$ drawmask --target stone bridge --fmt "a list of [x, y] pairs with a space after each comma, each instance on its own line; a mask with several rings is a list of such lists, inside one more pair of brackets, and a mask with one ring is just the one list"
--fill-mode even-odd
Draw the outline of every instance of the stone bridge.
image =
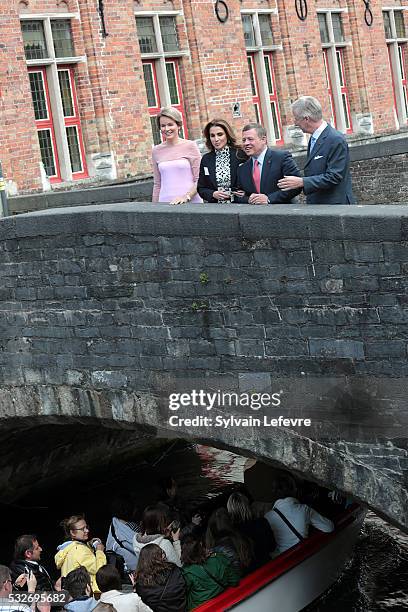
[[[162, 205], [126, 203], [37, 212], [0, 220], [0, 482], [3, 500], [9, 502], [37, 487], [46, 487], [77, 469], [98, 459], [100, 464], [150, 448], [164, 438], [193, 439], [287, 468], [304, 477], [348, 493], [402, 529], [408, 530], [407, 344], [408, 340], [408, 208], [404, 206], [307, 207], [294, 205], [269, 207], [193, 205], [178, 208]], [[212, 399], [197, 394], [210, 392]]]

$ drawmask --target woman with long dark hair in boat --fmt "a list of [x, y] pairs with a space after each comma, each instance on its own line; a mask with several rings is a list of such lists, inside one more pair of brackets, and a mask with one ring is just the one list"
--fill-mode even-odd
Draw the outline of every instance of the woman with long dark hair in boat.
[[294, 479], [287, 474], [277, 476], [274, 485], [274, 496], [276, 500], [271, 511], [267, 512], [265, 516], [273, 532], [277, 546], [273, 554], [274, 557], [299, 543], [304, 538], [308, 537], [309, 531], [309, 527], [312, 526], [321, 531], [328, 533], [334, 530], [334, 525], [332, 521], [319, 513], [307, 504], [301, 504], [296, 496], [297, 490]]
[[186, 585], [181, 570], [173, 563], [169, 563], [163, 550], [157, 544], [148, 544], [141, 549], [138, 565], [134, 577], [134, 590], [150, 608], [156, 612], [185, 612], [186, 608]]
[[210, 551], [222, 553], [229, 558], [234, 568], [239, 572], [241, 576], [246, 574], [251, 571], [254, 558], [253, 544], [248, 538], [240, 533], [233, 527], [226, 508], [220, 507], [212, 513], [209, 519], [206, 534], [206, 546]]
[[133, 542], [133, 546], [136, 556], [139, 556], [144, 546], [154, 543], [158, 545], [164, 552], [168, 561], [175, 564], [180, 567], [181, 566], [180, 557], [181, 548], [179, 539], [180, 537], [180, 528], [172, 529], [172, 522], [169, 516], [167, 507], [157, 505], [155, 506], [148, 506], [144, 511], [141, 524], [141, 532], [134, 535]]
[[208, 551], [201, 539], [196, 539], [191, 536], [187, 536], [183, 541], [181, 558], [183, 565], [182, 573], [186, 582], [187, 594], [187, 608], [188, 612], [192, 610], [223, 592], [229, 586], [236, 586], [239, 582], [239, 574], [225, 555], [221, 553]]
[[254, 518], [248, 498], [242, 493], [237, 491], [231, 494], [227, 502], [227, 510], [233, 525], [236, 530], [251, 540], [254, 546], [254, 561], [251, 567], [251, 571], [259, 567], [270, 561], [272, 552], [276, 545], [271, 527], [268, 522], [264, 517], [258, 518]]

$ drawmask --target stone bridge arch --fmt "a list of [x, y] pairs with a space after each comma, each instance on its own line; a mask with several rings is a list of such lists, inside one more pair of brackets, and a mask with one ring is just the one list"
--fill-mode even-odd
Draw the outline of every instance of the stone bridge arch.
[[[405, 270], [408, 254], [405, 241], [408, 214], [403, 207], [315, 207], [277, 206], [262, 210], [249, 207], [189, 206], [176, 210], [165, 205], [122, 204], [56, 210], [3, 219], [0, 224], [0, 306], [1, 368], [0, 413], [3, 439], [40, 424], [102, 424], [105, 428], [124, 427], [139, 431], [148, 439], [170, 436], [192, 438], [283, 466], [303, 476], [351, 494], [403, 529], [407, 529], [406, 343]], [[283, 392], [279, 412], [270, 408], [268, 416], [311, 418], [311, 428], [213, 428], [169, 425], [168, 394], [193, 390], [228, 390], [238, 393]], [[1, 478], [4, 483], [13, 471], [14, 455], [3, 450]], [[241, 408], [227, 411], [238, 418], [250, 412]], [[14, 482], [22, 484], [22, 468]]]

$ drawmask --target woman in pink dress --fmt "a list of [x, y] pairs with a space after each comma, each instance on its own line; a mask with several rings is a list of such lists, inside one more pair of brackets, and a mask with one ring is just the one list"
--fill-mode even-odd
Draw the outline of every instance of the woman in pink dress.
[[159, 127], [164, 140], [161, 144], [154, 146], [152, 155], [154, 179], [153, 202], [169, 202], [173, 204], [182, 204], [188, 202], [202, 202], [201, 198], [197, 193], [197, 182], [199, 174], [201, 155], [196, 142], [180, 138], [179, 133], [182, 123], [182, 115], [176, 108], [162, 108], [157, 117]]

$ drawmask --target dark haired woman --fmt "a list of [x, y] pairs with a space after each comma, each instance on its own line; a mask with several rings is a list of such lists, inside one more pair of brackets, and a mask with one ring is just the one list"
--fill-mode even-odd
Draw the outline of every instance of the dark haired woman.
[[167, 509], [163, 506], [148, 506], [144, 511], [141, 526], [141, 533], [136, 533], [133, 539], [133, 546], [136, 556], [139, 556], [142, 549], [148, 544], [157, 544], [164, 552], [168, 561], [175, 564], [180, 567], [181, 565], [180, 556], [181, 550], [179, 538], [181, 533], [179, 527], [175, 532], [171, 528], [171, 521], [169, 517]]
[[175, 564], [167, 562], [165, 552], [157, 544], [148, 544], [141, 549], [138, 565], [135, 575], [134, 589], [146, 604], [156, 612], [184, 612], [186, 609], [186, 585], [181, 571]]
[[197, 540], [191, 537], [186, 537], [183, 541], [182, 554], [183, 570], [182, 570], [187, 586], [187, 610], [190, 611], [221, 593], [229, 586], [234, 586], [238, 584], [239, 580], [239, 575], [233, 567], [229, 559], [223, 554], [216, 552], [208, 552], [205, 548], [201, 540]]
[[75, 515], [61, 521], [61, 525], [65, 531], [66, 541], [57, 547], [57, 552], [55, 556], [55, 561], [57, 568], [61, 570], [61, 576], [64, 577], [71, 571], [80, 567], [85, 567], [90, 574], [92, 590], [94, 593], [99, 591], [95, 578], [96, 573], [100, 567], [106, 564], [106, 557], [104, 553], [104, 546], [99, 538], [94, 538], [90, 541], [89, 534], [90, 530], [84, 517], [80, 515]]
[[232, 192], [242, 195], [237, 190], [237, 167], [247, 160], [247, 156], [237, 144], [233, 130], [229, 123], [223, 119], [214, 119], [205, 126], [203, 133], [206, 141], [206, 145], [210, 152], [204, 155], [201, 160], [199, 177], [197, 186], [198, 192], [202, 198], [208, 202], [214, 202], [231, 201], [231, 196]]
[[241, 576], [251, 571], [254, 559], [253, 544], [247, 537], [241, 534], [233, 527], [227, 511], [224, 507], [220, 507], [212, 513], [209, 519], [206, 534], [206, 546], [212, 552], [218, 552], [223, 554], [229, 558], [234, 568]]

